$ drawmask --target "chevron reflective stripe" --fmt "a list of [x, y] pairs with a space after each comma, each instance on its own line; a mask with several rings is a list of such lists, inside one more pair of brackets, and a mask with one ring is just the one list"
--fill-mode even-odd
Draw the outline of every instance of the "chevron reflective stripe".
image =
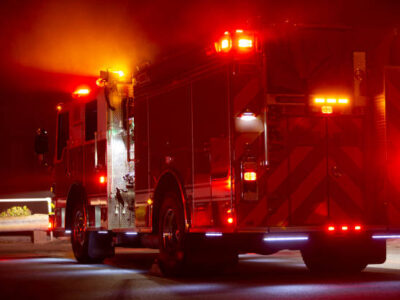
[[237, 91], [235, 94], [234, 99], [234, 112], [238, 113], [245, 109], [246, 106], [261, 92], [262, 88], [259, 77], [254, 77], [242, 84], [236, 87]]
[[248, 214], [243, 223], [258, 226], [314, 225], [325, 223], [328, 218], [339, 220], [355, 220], [360, 218], [364, 210], [364, 182], [363, 178], [364, 166], [362, 139], [354, 138], [362, 135], [362, 120], [352, 117], [332, 119], [297, 117], [288, 117], [286, 132], [283, 124], [279, 129], [286, 143], [281, 151], [275, 153], [278, 159], [265, 177], [268, 192], [261, 200]]

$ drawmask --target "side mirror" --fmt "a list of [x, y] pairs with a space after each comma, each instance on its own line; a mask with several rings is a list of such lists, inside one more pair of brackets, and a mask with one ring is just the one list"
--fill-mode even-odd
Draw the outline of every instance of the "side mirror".
[[35, 153], [37, 154], [39, 162], [43, 165], [47, 166], [47, 162], [44, 159], [44, 154], [47, 153], [49, 148], [48, 143], [48, 134], [46, 130], [42, 128], [39, 128], [36, 132], [34, 147], [35, 149]]
[[48, 142], [48, 134], [46, 130], [42, 128], [39, 128], [36, 132], [35, 143], [34, 145], [35, 149], [35, 153], [39, 155], [43, 155], [48, 152], [49, 147]]

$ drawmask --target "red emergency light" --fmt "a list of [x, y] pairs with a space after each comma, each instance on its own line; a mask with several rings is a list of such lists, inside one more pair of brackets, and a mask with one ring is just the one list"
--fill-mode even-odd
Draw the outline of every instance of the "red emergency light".
[[56, 109], [58, 112], [62, 111], [63, 107], [63, 105], [64, 104], [61, 103], [57, 104]]
[[336, 230], [335, 226], [328, 226], [328, 231], [332, 232]]
[[255, 48], [256, 40], [254, 32], [242, 30], [243, 29], [238, 29], [232, 32], [225, 31], [224, 35], [215, 43], [215, 49], [217, 53], [227, 53], [233, 51], [243, 53], [252, 52]]

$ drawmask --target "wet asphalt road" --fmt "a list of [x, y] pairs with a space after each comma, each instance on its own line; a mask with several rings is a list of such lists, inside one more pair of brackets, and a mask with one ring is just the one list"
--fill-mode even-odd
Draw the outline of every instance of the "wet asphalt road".
[[359, 275], [347, 276], [339, 275], [319, 276], [309, 273], [303, 264], [298, 251], [283, 251], [270, 256], [250, 255], [241, 255], [239, 264], [236, 268], [222, 272], [210, 272], [172, 279], [159, 276], [154, 270], [150, 271], [158, 252], [151, 250], [118, 248], [115, 258], [106, 260], [104, 265], [88, 265], [76, 264], [68, 241], [57, 241], [41, 245], [34, 245], [27, 243], [0, 243], [0, 299], [206, 299], [400, 299], [400, 240], [389, 242], [387, 263], [380, 265], [372, 265]]

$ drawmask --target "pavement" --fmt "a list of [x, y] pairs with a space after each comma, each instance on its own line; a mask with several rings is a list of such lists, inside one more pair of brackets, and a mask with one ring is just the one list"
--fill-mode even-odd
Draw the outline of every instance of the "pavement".
[[77, 263], [74, 259], [69, 239], [56, 239], [43, 244], [34, 244], [20, 240], [6, 241], [0, 239], [0, 299], [40, 299], [81, 300], [98, 299], [202, 299], [252, 299], [295, 299], [299, 300], [344, 299], [396, 299], [400, 299], [400, 240], [393, 240], [388, 243], [388, 258], [385, 264], [369, 266], [362, 274], [343, 276], [335, 274], [324, 276], [316, 275], [309, 272], [304, 265], [298, 251], [283, 251], [267, 256], [252, 254], [241, 255], [238, 266], [232, 270], [187, 276], [178, 278], [164, 278], [151, 271], [158, 250], [117, 248], [115, 257], [106, 260], [104, 264], [87, 265]]
[[[29, 238], [23, 237], [0, 237], [0, 259], [24, 258], [59, 257], [74, 259], [69, 237], [53, 238], [51, 241], [49, 236], [47, 242], [36, 244], [32, 243]], [[385, 264], [377, 265], [370, 265], [369, 268], [380, 267], [378, 268], [385, 267], [400, 269], [400, 239], [392, 239], [387, 241], [387, 261]], [[158, 253], [158, 250], [152, 249], [142, 249], [124, 248], [116, 247], [116, 255], [122, 256], [126, 255], [144, 253], [154, 255]], [[294, 256], [299, 256], [299, 251], [294, 251], [285, 250], [279, 252], [279, 255]]]

